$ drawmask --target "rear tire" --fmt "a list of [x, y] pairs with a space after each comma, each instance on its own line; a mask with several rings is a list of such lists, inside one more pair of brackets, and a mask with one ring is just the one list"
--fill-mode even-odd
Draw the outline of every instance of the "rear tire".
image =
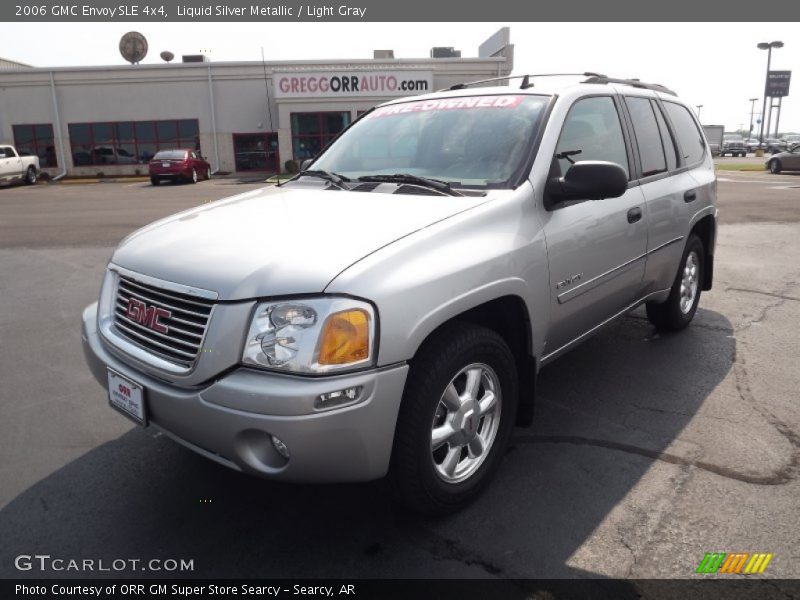
[[160, 184], [160, 180], [158, 178], [154, 177], [150, 177], [151, 184], [154, 186], [158, 186]]
[[782, 170], [782, 166], [779, 159], [772, 159], [769, 163], [769, 169], [772, 174], [780, 174]]
[[517, 406], [517, 375], [514, 358], [505, 341], [493, 330], [468, 323], [454, 322], [446, 325], [423, 345], [415, 357], [406, 383], [396, 428], [389, 477], [397, 498], [412, 510], [425, 514], [440, 514], [452, 512], [474, 499], [488, 483], [501, 462], [514, 425]]
[[705, 256], [703, 244], [699, 237], [693, 234], [688, 239], [668, 300], [662, 303], [647, 302], [646, 311], [649, 321], [660, 331], [674, 332], [682, 330], [690, 324], [696, 312], [700, 297], [704, 273], [704, 262]]
[[37, 175], [35, 167], [31, 166], [27, 169], [24, 181], [26, 185], [31, 185], [36, 183], [37, 179]]

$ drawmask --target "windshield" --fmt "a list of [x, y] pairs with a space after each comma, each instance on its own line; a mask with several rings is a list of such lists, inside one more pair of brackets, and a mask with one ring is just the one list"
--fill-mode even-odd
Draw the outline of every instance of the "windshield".
[[379, 107], [354, 124], [311, 165], [310, 169], [331, 172], [351, 179], [377, 175], [406, 174], [445, 181], [456, 187], [509, 187], [509, 181], [528, 157], [532, 142], [539, 128], [549, 97], [522, 95], [491, 95], [422, 100]]
[[152, 160], [175, 159], [185, 159], [187, 152], [183, 150], [169, 150], [167, 151], [158, 151]]

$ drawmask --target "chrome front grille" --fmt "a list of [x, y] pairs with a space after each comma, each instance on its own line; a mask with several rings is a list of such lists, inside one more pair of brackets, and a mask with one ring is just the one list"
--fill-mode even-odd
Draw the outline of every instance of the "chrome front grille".
[[203, 341], [214, 303], [208, 300], [146, 284], [126, 276], [119, 275], [114, 310], [114, 327], [119, 335], [153, 355], [187, 369], [192, 367], [201, 351]]

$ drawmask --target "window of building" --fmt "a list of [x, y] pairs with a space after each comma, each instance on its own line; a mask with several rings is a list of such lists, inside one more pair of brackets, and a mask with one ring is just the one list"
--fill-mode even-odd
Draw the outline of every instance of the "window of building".
[[[618, 113], [612, 97], [599, 96], [580, 99], [571, 107], [563, 126], [555, 153], [580, 152], [569, 157], [574, 161], [597, 160], [617, 163], [625, 170], [626, 174], [630, 174], [626, 148]], [[567, 158], [559, 159], [559, 165], [563, 175], [571, 164]]]
[[331, 141], [336, 135], [350, 124], [350, 112], [342, 112], [291, 113], [291, 120], [293, 159], [302, 160], [315, 157], [327, 143]]
[[684, 156], [686, 165], [693, 165], [701, 161], [705, 152], [705, 145], [703, 137], [694, 118], [686, 107], [670, 101], [665, 101], [664, 104], [666, 111], [673, 126]]
[[32, 125], [14, 125], [13, 130], [15, 145], [20, 155], [34, 155], [39, 157], [40, 165], [43, 168], [53, 168], [58, 166], [57, 158], [55, 149], [53, 128], [51, 124], [34, 124]]
[[233, 139], [236, 171], [264, 171], [274, 173], [280, 172], [280, 165], [278, 149], [278, 139], [276, 133], [257, 133], [253, 134], [233, 134]]
[[69, 123], [69, 134], [74, 166], [116, 164], [146, 164], [159, 150], [180, 148], [200, 150], [199, 137], [199, 124], [197, 119], [86, 123]]
[[665, 155], [655, 113], [649, 99], [638, 97], [624, 97], [630, 114], [638, 146], [640, 159], [642, 164], [642, 178], [665, 172], [667, 168]]

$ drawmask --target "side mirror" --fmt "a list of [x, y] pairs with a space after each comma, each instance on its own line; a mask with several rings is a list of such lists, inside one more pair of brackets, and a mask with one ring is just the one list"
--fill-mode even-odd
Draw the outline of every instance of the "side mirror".
[[304, 159], [300, 164], [300, 170], [301, 172], [307, 170], [310, 165], [312, 164], [313, 160], [314, 159]]
[[580, 161], [572, 165], [563, 177], [551, 179], [547, 186], [550, 197], [555, 201], [576, 200], [596, 200], [619, 197], [627, 191], [628, 182], [625, 170], [618, 164], [605, 161]]

